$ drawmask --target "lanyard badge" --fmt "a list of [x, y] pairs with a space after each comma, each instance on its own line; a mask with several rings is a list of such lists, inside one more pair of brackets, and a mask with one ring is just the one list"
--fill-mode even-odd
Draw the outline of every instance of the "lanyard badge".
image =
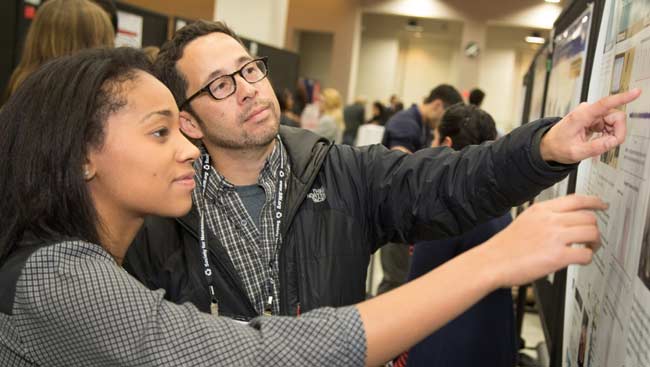
[[[269, 259], [269, 276], [266, 283], [267, 301], [265, 302], [263, 315], [270, 316], [273, 314], [273, 280], [272, 275], [274, 271], [273, 264], [273, 260], [277, 255], [278, 250], [281, 243], [281, 227], [283, 216], [284, 193], [286, 190], [286, 177], [284, 157], [280, 150], [280, 166], [276, 175], [277, 180], [274, 211], [275, 251], [273, 258]], [[205, 226], [205, 219], [204, 210], [200, 210], [200, 244], [204, 270], [204, 274], [206, 278], [211, 298], [211, 302], [210, 311], [213, 316], [218, 316], [219, 312], [218, 300], [216, 294], [213, 284], [213, 271], [209, 261], [207, 240]], [[202, 201], [205, 209], [207, 206], [205, 199], [205, 194], [211, 169], [210, 156], [206, 153], [201, 157], [202, 177]], [[282, 142], [278, 139], [280, 149], [282, 149]]]

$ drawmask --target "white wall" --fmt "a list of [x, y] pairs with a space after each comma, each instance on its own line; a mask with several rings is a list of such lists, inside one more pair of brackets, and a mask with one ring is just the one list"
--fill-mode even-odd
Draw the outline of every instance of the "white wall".
[[288, 0], [215, 0], [215, 10], [214, 19], [223, 20], [237, 32], [241, 36], [280, 48], [284, 48], [288, 9]]
[[398, 69], [399, 47], [399, 43], [397, 38], [382, 38], [363, 36], [361, 42], [362, 46], [360, 51], [357, 75], [356, 96], [366, 96], [368, 101], [371, 103], [377, 99], [386, 103], [390, 95], [397, 92], [396, 83]]
[[433, 42], [424, 38], [420, 39], [414, 39], [409, 40], [405, 61], [403, 66], [404, 74], [402, 89], [400, 93], [406, 107], [412, 103], [419, 103], [428, 95], [432, 88], [439, 84], [448, 84], [457, 85], [455, 69], [452, 64], [454, 58], [454, 54], [458, 52], [458, 46], [443, 42]]
[[516, 52], [512, 49], [489, 49], [481, 55], [483, 58], [479, 75], [479, 86], [486, 93], [486, 97], [481, 107], [486, 111], [491, 114], [501, 131], [507, 131], [511, 130], [514, 123], [514, 113], [513, 106], [516, 101], [515, 93], [513, 86], [515, 82], [516, 70]]
[[412, 103], [419, 103], [426, 97], [432, 88], [439, 84], [445, 83], [456, 85], [458, 50], [458, 45], [453, 42], [438, 41], [424, 38], [420, 39], [403, 39], [366, 36], [362, 37], [356, 90], [355, 95], [362, 95], [367, 97], [370, 103], [377, 100], [387, 103], [390, 95], [397, 94], [402, 100], [407, 108]]
[[[521, 121], [521, 101], [523, 89], [522, 81], [531, 63], [538, 46], [531, 46], [521, 41], [531, 32], [529, 28], [490, 26], [487, 32], [486, 50], [481, 54], [481, 64], [479, 82], [477, 86], [485, 91], [486, 95], [482, 108], [493, 116], [501, 132], [507, 132], [520, 125]], [[537, 29], [543, 36], [548, 37], [548, 32]]]

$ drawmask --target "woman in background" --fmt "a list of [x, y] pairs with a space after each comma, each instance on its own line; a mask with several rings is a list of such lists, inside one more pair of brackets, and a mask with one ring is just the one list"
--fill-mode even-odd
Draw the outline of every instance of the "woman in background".
[[29, 28], [23, 48], [20, 62], [12, 74], [3, 100], [7, 99], [25, 79], [29, 75], [39, 67], [51, 59], [72, 54], [82, 49], [104, 47], [113, 47], [115, 35], [111, 21], [107, 12], [98, 5], [87, 0], [49, 0], [39, 8], [34, 19]]
[[384, 105], [379, 101], [374, 101], [372, 107], [372, 114], [371, 118], [366, 123], [384, 126], [387, 120], [387, 111]]
[[300, 127], [300, 117], [293, 113], [294, 103], [293, 95], [291, 91], [286, 88], [282, 90], [276, 89], [274, 91], [279, 104], [280, 110], [280, 124], [292, 127]]
[[[508, 287], [492, 292], [460, 316], [412, 348], [408, 355], [408, 367], [420, 366], [462, 367], [479, 366], [514, 366], [516, 360], [515, 327], [511, 292]], [[409, 279], [414, 279], [432, 270], [455, 257], [488, 240], [509, 225], [513, 221], [509, 212], [502, 216], [477, 226], [472, 230], [456, 237], [441, 240], [416, 243], [412, 258]], [[457, 104], [449, 108], [445, 113], [434, 134], [433, 146], [446, 146], [459, 151], [469, 145], [477, 145], [497, 138], [497, 133], [494, 121], [488, 113], [472, 105]]]
[[331, 141], [338, 143], [342, 143], [342, 139], [345, 128], [345, 124], [343, 119], [342, 100], [338, 91], [331, 88], [326, 88], [321, 92], [320, 99], [320, 109], [321, 115], [318, 124], [314, 130], [314, 132], [326, 138]]

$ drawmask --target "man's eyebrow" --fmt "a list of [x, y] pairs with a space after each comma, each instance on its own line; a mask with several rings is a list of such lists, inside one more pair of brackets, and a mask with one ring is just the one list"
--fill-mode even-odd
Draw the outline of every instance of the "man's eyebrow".
[[164, 110], [160, 110], [151, 112], [144, 116], [140, 121], [141, 123], [145, 121], [155, 115], [161, 115], [167, 117], [173, 117], [173, 114], [171, 110], [165, 109]]
[[[219, 68], [210, 73], [206, 78], [202, 84], [203, 85], [204, 85], [210, 82], [223, 74], [224, 74], [224, 69], [220, 68]], [[245, 55], [247, 56], [242, 56], [237, 59], [236, 62], [239, 65], [252, 60], [251, 56]]]

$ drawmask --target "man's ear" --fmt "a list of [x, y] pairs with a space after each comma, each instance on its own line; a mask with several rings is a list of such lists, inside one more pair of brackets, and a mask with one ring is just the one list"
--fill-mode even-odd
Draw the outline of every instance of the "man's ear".
[[453, 141], [451, 137], [447, 136], [446, 136], [443, 141], [441, 145], [446, 146], [451, 148], [453, 145]]
[[180, 127], [183, 133], [189, 137], [193, 139], [199, 140], [203, 138], [203, 133], [201, 127], [196, 119], [191, 114], [186, 111], [181, 111], [179, 116], [180, 118]]

